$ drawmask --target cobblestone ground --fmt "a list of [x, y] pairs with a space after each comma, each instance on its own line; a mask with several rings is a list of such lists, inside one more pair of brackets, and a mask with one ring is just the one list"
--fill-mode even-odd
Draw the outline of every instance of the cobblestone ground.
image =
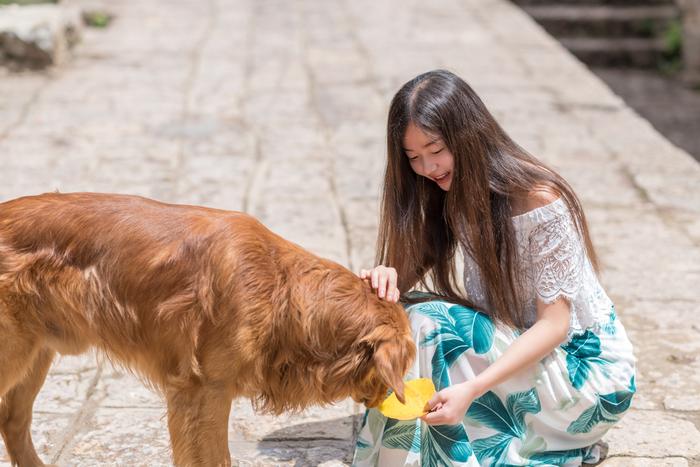
[[[469, 80], [516, 141], [563, 173], [582, 197], [605, 270], [603, 280], [637, 348], [639, 394], [630, 413], [605, 437], [610, 447], [605, 466], [700, 466], [700, 288], [700, 165], [665, 140], [517, 8], [502, 0], [381, 1], [181, 0], [174, 2], [113, 0], [107, 5], [118, 17], [107, 30], [89, 30], [71, 63], [47, 74], [0, 74], [0, 199], [55, 190], [135, 193], [171, 202], [192, 203], [251, 212], [278, 233], [355, 270], [372, 264], [384, 146], [384, 125], [390, 97], [403, 82], [422, 71], [445, 66]], [[131, 376], [91, 357], [58, 359], [35, 405], [34, 438], [44, 460], [63, 465], [154, 465], [170, 463], [163, 402]], [[345, 465], [351, 461], [353, 435], [361, 409], [351, 402], [279, 418], [255, 415], [246, 401], [238, 401], [230, 416], [230, 447], [239, 465]], [[0, 465], [8, 461], [0, 446]]]

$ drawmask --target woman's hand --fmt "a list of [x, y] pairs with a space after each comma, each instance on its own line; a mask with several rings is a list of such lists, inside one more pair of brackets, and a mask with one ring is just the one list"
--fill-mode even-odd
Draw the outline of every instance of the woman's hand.
[[458, 384], [446, 388], [436, 393], [427, 404], [426, 409], [431, 411], [420, 418], [429, 425], [453, 425], [461, 423], [471, 403], [480, 395], [476, 385], [469, 381], [462, 383]]
[[561, 298], [550, 304], [546, 304], [539, 299], [537, 301], [537, 321], [516, 339], [497, 360], [472, 380], [449, 387], [435, 394], [425, 408], [433, 411], [420, 418], [430, 425], [440, 425], [460, 423], [473, 400], [519, 372], [523, 371], [539, 362], [565, 340], [569, 328], [570, 306], [566, 298]]
[[369, 281], [372, 288], [376, 290], [379, 297], [391, 302], [398, 302], [400, 293], [397, 287], [397, 272], [395, 268], [379, 265], [370, 270], [364, 269], [361, 270], [359, 276], [361, 279]]

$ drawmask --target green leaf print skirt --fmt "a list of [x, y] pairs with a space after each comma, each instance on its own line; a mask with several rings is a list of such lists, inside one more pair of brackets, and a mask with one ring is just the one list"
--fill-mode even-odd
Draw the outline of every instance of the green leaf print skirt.
[[[459, 425], [429, 426], [420, 420], [402, 421], [386, 418], [375, 409], [367, 410], [358, 436], [353, 466], [540, 466], [544, 465], [573, 466], [598, 460], [593, 446], [628, 409], [635, 389], [632, 347], [612, 305], [606, 320], [594, 329], [575, 335], [530, 369], [516, 375], [475, 400]], [[499, 357], [519, 335], [518, 331], [496, 325], [484, 314], [462, 306], [440, 301], [431, 301], [408, 306], [407, 310], [418, 351], [414, 365], [406, 376], [407, 380], [422, 377], [432, 378], [438, 391], [450, 385], [473, 379]]]

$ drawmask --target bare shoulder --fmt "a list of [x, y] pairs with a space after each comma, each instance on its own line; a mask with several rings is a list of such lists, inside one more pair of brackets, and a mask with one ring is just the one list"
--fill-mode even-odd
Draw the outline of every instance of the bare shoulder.
[[540, 184], [542, 185], [536, 185], [528, 194], [525, 203], [527, 211], [534, 209], [550, 204], [558, 199], [561, 195], [555, 188], [548, 185]]
[[514, 197], [511, 202], [512, 202], [513, 215], [519, 215], [550, 204], [558, 199], [561, 195], [556, 189], [548, 185], [540, 184], [534, 187], [529, 191], [518, 197]]
[[540, 184], [541, 185], [536, 185], [529, 191], [518, 196], [514, 196], [511, 201], [514, 217], [552, 203], [558, 199], [561, 195], [556, 189], [548, 185]]

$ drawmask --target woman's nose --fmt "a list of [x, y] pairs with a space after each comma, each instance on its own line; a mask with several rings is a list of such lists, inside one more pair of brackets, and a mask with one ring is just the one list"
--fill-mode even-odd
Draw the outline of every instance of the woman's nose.
[[426, 175], [430, 175], [434, 174], [437, 170], [438, 169], [438, 165], [434, 163], [426, 163], [424, 166], [424, 171]]

